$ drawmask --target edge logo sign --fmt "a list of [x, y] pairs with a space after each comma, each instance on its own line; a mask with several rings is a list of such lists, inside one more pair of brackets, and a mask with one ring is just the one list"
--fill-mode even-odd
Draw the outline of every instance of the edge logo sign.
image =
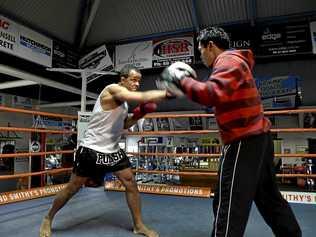
[[273, 41], [280, 39], [282, 35], [281, 33], [272, 33], [269, 28], [266, 28], [261, 37], [263, 41], [264, 40], [275, 40]]

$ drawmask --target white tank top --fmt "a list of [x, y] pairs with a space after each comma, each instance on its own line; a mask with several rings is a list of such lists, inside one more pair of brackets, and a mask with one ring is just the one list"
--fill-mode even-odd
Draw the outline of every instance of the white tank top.
[[124, 122], [128, 114], [128, 106], [126, 102], [123, 103], [115, 109], [106, 111], [101, 107], [100, 98], [100, 94], [94, 106], [90, 120], [86, 131], [83, 138], [79, 143], [79, 145], [104, 153], [112, 153], [116, 152], [120, 149], [119, 144], [120, 139], [124, 129]]

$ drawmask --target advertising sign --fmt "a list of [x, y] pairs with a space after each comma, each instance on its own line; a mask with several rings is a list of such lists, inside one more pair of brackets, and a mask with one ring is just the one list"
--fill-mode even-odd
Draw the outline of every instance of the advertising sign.
[[86, 130], [92, 114], [92, 112], [78, 112], [78, 120], [77, 124], [78, 128], [78, 135], [77, 140], [79, 145], [79, 141], [84, 137], [84, 134]]
[[228, 33], [230, 40], [230, 46], [231, 48], [240, 49], [252, 49], [255, 47], [254, 44], [254, 36], [253, 31], [254, 31], [253, 27], [248, 24], [241, 24], [237, 26], [239, 27], [233, 26], [224, 26], [223, 29]]
[[30, 61], [44, 66], [51, 67], [52, 65], [52, 40], [36, 32], [14, 22], [7, 18], [0, 15], [0, 51], [2, 51], [13, 55]]
[[125, 65], [131, 64], [140, 69], [152, 68], [152, 41], [142, 41], [144, 42], [139, 42], [121, 45], [117, 45], [115, 49], [115, 66], [117, 71], [121, 70]]
[[314, 192], [299, 192], [281, 191], [283, 198], [287, 200], [287, 201], [292, 203], [309, 204], [316, 204], [316, 193]]
[[[110, 71], [114, 68], [113, 65], [112, 61], [109, 55], [105, 45], [102, 45], [83, 57], [79, 60], [79, 68], [84, 69], [88, 69], [96, 71]], [[90, 73], [86, 76], [89, 80], [97, 78], [103, 75]]]
[[299, 76], [290, 75], [289, 76], [269, 77], [256, 77], [255, 79], [257, 87], [263, 99], [267, 98], [280, 96], [292, 94], [296, 94], [298, 84]]
[[281, 56], [308, 53], [312, 53], [312, 47], [310, 33], [310, 27], [308, 22], [288, 22], [290, 23], [276, 24], [263, 24], [257, 26], [256, 43], [255, 53], [258, 57]]
[[[78, 64], [80, 57], [79, 53], [72, 49], [66, 44], [59, 41], [54, 40], [53, 43], [52, 65], [53, 68], [59, 68], [76, 69], [78, 68]], [[64, 73], [72, 76], [77, 78], [81, 78], [81, 75], [77, 73], [73, 73], [65, 72]]]
[[294, 108], [296, 105], [296, 98], [298, 91], [298, 81], [300, 80], [298, 76], [293, 76], [289, 76], [271, 77], [259, 77], [255, 79], [257, 87], [260, 93], [262, 98], [263, 106], [266, 109], [273, 109]]
[[11, 203], [28, 200], [43, 197], [54, 195], [59, 192], [63, 189], [65, 188], [66, 184], [59, 184], [57, 185], [52, 185], [44, 187], [16, 191], [10, 192], [5, 192], [0, 194], [0, 205], [4, 204]]
[[190, 64], [194, 63], [194, 43], [193, 36], [187, 36], [189, 37], [184, 37], [170, 38], [162, 40], [157, 40], [153, 41], [153, 50], [152, 67], [165, 67], [171, 64], [176, 61], [181, 61]]
[[[145, 193], [157, 194], [176, 195], [181, 196], [202, 197], [209, 198], [211, 195], [211, 191], [209, 187], [201, 187], [183, 186], [179, 186], [152, 184], [137, 184], [138, 188], [140, 192]], [[118, 181], [107, 181], [109, 182], [105, 182], [105, 190], [121, 191], [125, 190], [124, 186]]]

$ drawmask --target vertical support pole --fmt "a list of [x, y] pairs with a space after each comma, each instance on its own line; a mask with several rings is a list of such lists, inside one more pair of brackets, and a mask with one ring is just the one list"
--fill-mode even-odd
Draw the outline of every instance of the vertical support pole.
[[87, 84], [87, 75], [86, 71], [82, 71], [84, 72], [81, 72], [82, 82], [81, 99], [81, 112], [85, 112], [86, 110], [86, 100]]

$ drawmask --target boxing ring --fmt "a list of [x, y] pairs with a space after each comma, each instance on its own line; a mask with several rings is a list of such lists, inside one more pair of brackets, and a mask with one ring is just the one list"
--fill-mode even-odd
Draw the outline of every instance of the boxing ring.
[[[53, 227], [53, 236], [64, 237], [92, 237], [96, 236], [113, 237], [130, 237], [135, 236], [132, 232], [131, 218], [125, 200], [124, 193], [108, 191], [104, 192], [103, 188], [84, 188], [57, 214]], [[191, 237], [210, 236], [211, 226], [213, 219], [212, 208], [212, 199], [162, 195], [141, 194], [143, 216], [145, 223], [154, 228], [159, 232], [161, 237]], [[53, 197], [44, 198], [26, 201], [0, 206], [0, 236], [13, 237], [26, 237], [37, 236], [42, 218], [51, 204]], [[301, 227], [304, 237], [311, 237], [315, 236], [316, 227], [315, 225], [316, 205], [296, 204], [291, 204]], [[256, 236], [265, 237], [269, 237], [273, 236], [269, 228], [265, 223], [254, 205], [252, 209], [244, 237], [251, 237]]]
[[[162, 185], [152, 184], [156, 186], [151, 188], [150, 184], [138, 184], [141, 193], [143, 214], [145, 223], [157, 230], [163, 237], [174, 236], [210, 236], [211, 224], [213, 220], [212, 207], [212, 194], [213, 190], [207, 187], [198, 187]], [[121, 237], [134, 236], [131, 231], [132, 227], [131, 220], [123, 192], [115, 192], [124, 190], [117, 180], [106, 182], [105, 187], [95, 188], [83, 188], [58, 214], [53, 226], [53, 236], [117, 236]], [[29, 188], [10, 192], [0, 193], [0, 236], [16, 237], [23, 236], [37, 236], [42, 218], [52, 203], [53, 195], [63, 188], [65, 184], [42, 186], [34, 188]], [[315, 223], [316, 213], [316, 205], [290, 203], [302, 228], [303, 236], [314, 236], [316, 229]], [[252, 209], [245, 235], [246, 236], [272, 236], [272, 233], [259, 214], [254, 205]], [[133, 171], [136, 175], [140, 173], [149, 174], [206, 177], [216, 177], [217, 172], [193, 172], [174, 170], [152, 170], [134, 169]], [[164, 157], [190, 156], [199, 159], [206, 158], [218, 158], [221, 154], [209, 154], [142, 152], [128, 152], [130, 156], [137, 158], [145, 156]], [[20, 173], [8, 175], [0, 175], [0, 181], [11, 179], [28, 178], [34, 176], [44, 177], [49, 174], [70, 173], [72, 168], [60, 168], [49, 170], [43, 170], [35, 172]], [[128, 132], [128, 136], [154, 136], [195, 134], [200, 135], [219, 132], [215, 129], [209, 130], [177, 131]], [[11, 154], [1, 154], [0, 158], [12, 158], [41, 156], [43, 160], [48, 154], [71, 154], [74, 150], [56, 151], [22, 152]], [[76, 132], [67, 130], [55, 130], [40, 128], [0, 127], [0, 131], [34, 132], [45, 134], [49, 133], [58, 134], [72, 134]], [[73, 120], [78, 118], [73, 116], [12, 108], [0, 106], [0, 111], [56, 117]], [[168, 118], [195, 117], [209, 117], [213, 114], [150, 114], [145, 118], [164, 117]], [[316, 132], [316, 128], [274, 128], [271, 132], [294, 133]], [[316, 174], [308, 173], [277, 174], [281, 178], [292, 178], [315, 179]], [[266, 113], [266, 115], [316, 112], [316, 109], [302, 109], [298, 110], [272, 111]], [[315, 160], [316, 154], [286, 154], [276, 153], [275, 156], [284, 158], [295, 157], [303, 157]], [[314, 200], [309, 203], [316, 203], [316, 195]]]

